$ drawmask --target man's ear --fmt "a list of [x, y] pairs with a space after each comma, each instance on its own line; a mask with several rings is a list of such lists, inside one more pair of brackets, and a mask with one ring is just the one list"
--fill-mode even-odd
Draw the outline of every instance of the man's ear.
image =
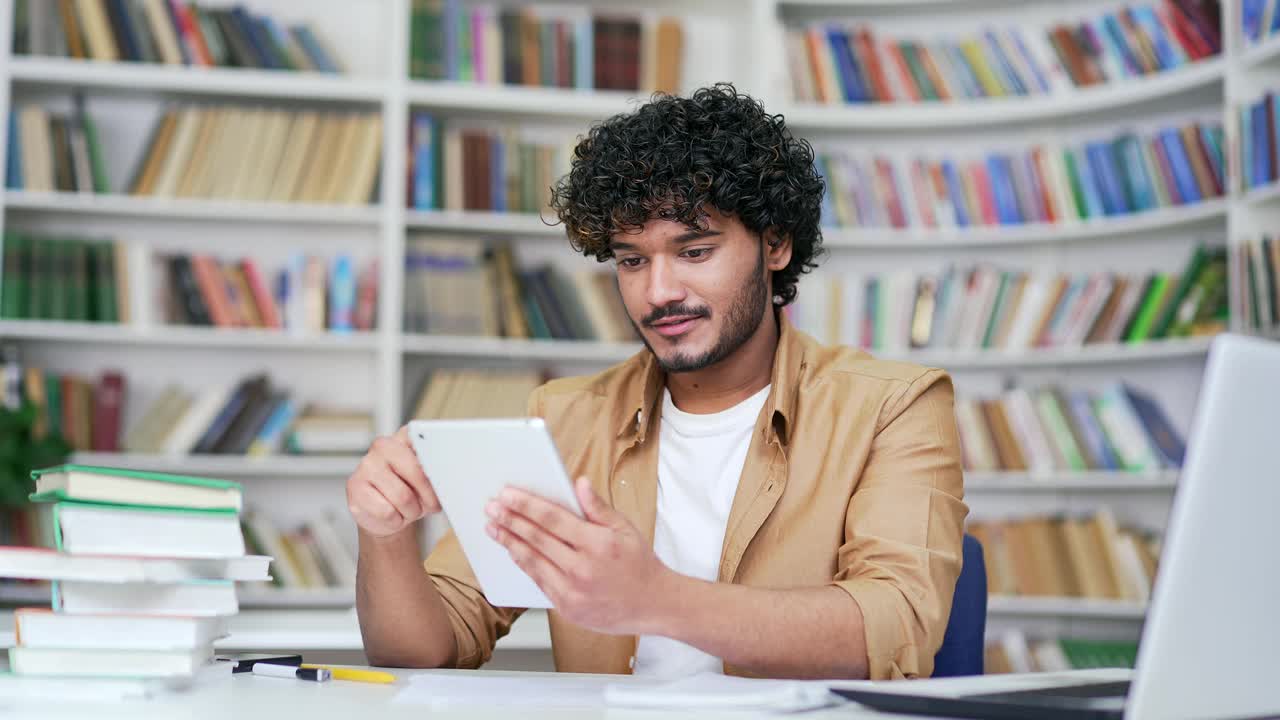
[[790, 235], [780, 235], [773, 230], [766, 230], [764, 236], [765, 240], [766, 264], [769, 270], [778, 271], [786, 268], [792, 256], [792, 243]]

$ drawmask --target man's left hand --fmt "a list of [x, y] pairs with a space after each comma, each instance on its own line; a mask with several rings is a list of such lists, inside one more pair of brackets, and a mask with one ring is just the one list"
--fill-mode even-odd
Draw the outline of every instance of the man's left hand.
[[646, 537], [624, 515], [604, 503], [584, 476], [575, 483], [575, 491], [586, 518], [580, 518], [562, 506], [525, 491], [509, 487], [486, 506], [488, 535], [505, 547], [516, 564], [544, 591], [562, 617], [570, 622], [600, 632], [612, 634], [650, 634], [658, 631], [659, 607], [678, 575], [659, 560]]

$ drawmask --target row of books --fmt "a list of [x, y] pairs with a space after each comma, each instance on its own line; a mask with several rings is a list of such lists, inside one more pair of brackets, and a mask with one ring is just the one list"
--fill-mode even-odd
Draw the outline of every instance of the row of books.
[[1241, 0], [1242, 37], [1247, 44], [1256, 44], [1280, 32], [1280, 0]]
[[1260, 187], [1280, 182], [1280, 161], [1277, 156], [1280, 145], [1280, 95], [1270, 90], [1257, 100], [1242, 106], [1239, 110], [1241, 177], [1246, 189]]
[[1244, 328], [1253, 331], [1266, 332], [1280, 329], [1280, 236], [1269, 234], [1241, 242], [1238, 248], [1237, 259], [1240, 266], [1240, 306], [1242, 313], [1241, 321]]
[[86, 110], [83, 94], [74, 95], [74, 111], [66, 114], [52, 112], [39, 105], [28, 105], [12, 108], [9, 115], [5, 181], [8, 188], [19, 190], [106, 193], [112, 191], [96, 123]]
[[252, 257], [230, 262], [207, 255], [158, 255], [153, 258], [157, 300], [164, 322], [182, 325], [284, 329], [294, 332], [342, 332], [373, 330], [376, 325], [379, 280], [377, 260], [368, 261], [359, 270], [354, 259], [342, 253], [330, 259], [298, 253], [292, 255], [270, 284]]
[[14, 54], [51, 56], [108, 61], [125, 61], [210, 67], [232, 67], [337, 73], [343, 71], [336, 55], [309, 23], [288, 24], [269, 15], [253, 14], [240, 4], [228, 7], [175, 0], [15, 0], [14, 33]]
[[420, 388], [410, 419], [448, 419], [521, 417], [527, 415], [527, 401], [530, 394], [545, 381], [541, 372], [527, 370], [509, 371], [470, 369], [438, 369], [427, 374]]
[[462, 127], [446, 123], [439, 117], [427, 112], [414, 112], [411, 118], [408, 160], [408, 206], [420, 210], [475, 210], [501, 212], [539, 213], [547, 207], [550, 188], [558, 177], [568, 171], [569, 143], [549, 143], [539, 138], [526, 137], [515, 127], [498, 130]]
[[985, 674], [1053, 672], [1099, 668], [1132, 668], [1136, 665], [1137, 642], [1075, 638], [1029, 638], [1022, 630], [1007, 630], [987, 643], [984, 650]]
[[166, 385], [123, 436], [124, 450], [134, 453], [179, 455], [193, 453], [233, 454], [259, 457], [283, 453], [296, 454], [362, 454], [373, 440], [373, 420], [370, 413], [331, 408], [304, 402], [288, 390], [275, 385], [266, 374], [252, 374], [235, 383], [210, 385], [197, 391], [190, 391], [177, 384]]
[[847, 26], [825, 23], [786, 30], [785, 41], [794, 99], [801, 102], [840, 103], [912, 102], [1043, 95], [1171, 70], [1214, 55], [1222, 51], [1218, 3], [1195, 0], [1164, 0], [1128, 6], [1076, 23], [1059, 23], [1046, 28], [990, 27], [969, 34], [931, 39], [885, 38], [866, 25]]
[[45, 236], [7, 230], [3, 236], [3, 282], [0, 286], [0, 319], [60, 320], [113, 323], [129, 321], [130, 315], [127, 251], [122, 243], [110, 240]]
[[1043, 596], [1125, 600], [1143, 603], [1148, 601], [1159, 555], [1160, 537], [1131, 529], [1121, 529], [1111, 511], [1103, 506], [1088, 517], [1039, 516], [999, 521], [971, 522], [967, 531], [982, 543], [989, 591], [992, 595]]
[[407, 332], [517, 338], [628, 341], [636, 338], [611, 274], [584, 270], [568, 273], [548, 264], [529, 269], [519, 269], [509, 244], [496, 244], [488, 247], [470, 240], [458, 240], [436, 236], [416, 236], [409, 239], [406, 250], [404, 328]]
[[975, 471], [1009, 471], [1038, 473], [1091, 471], [1150, 472], [1165, 468], [1180, 468], [1185, 452], [1185, 441], [1154, 398], [1128, 385], [1116, 383], [1099, 393], [1050, 387], [1031, 390], [1019, 386], [992, 398], [959, 397], [954, 403], [965, 469]]
[[226, 634], [227, 620], [239, 611], [235, 581], [267, 581], [270, 557], [246, 556], [239, 520], [242, 498], [239, 484], [219, 480], [137, 472], [124, 469], [70, 465], [36, 471], [36, 499], [55, 520], [55, 547], [35, 548], [0, 547], [0, 577], [53, 581], [52, 606], [19, 609], [14, 616], [17, 645], [8, 651], [9, 671], [0, 692], [67, 700], [144, 697], [230, 676], [230, 664], [213, 662], [213, 642]]
[[382, 125], [379, 113], [359, 111], [298, 111], [230, 106], [217, 107], [175, 106], [166, 110], [150, 135], [146, 151], [135, 168], [129, 187], [132, 194], [141, 196], [356, 205], [374, 202], [381, 159]]
[[13, 358], [5, 373], [17, 387], [21, 403], [28, 403], [36, 409], [32, 436], [39, 438], [50, 436], [63, 438], [74, 451], [114, 452], [120, 450], [120, 436], [125, 410], [127, 384], [125, 376], [117, 370], [105, 370], [93, 378], [77, 373], [62, 373], [50, 371], [32, 363], [25, 363], [19, 358]]
[[1036, 348], [1076, 348], [1091, 344], [1136, 343], [1161, 339], [1212, 334], [1224, 330], [1228, 318], [1227, 255], [1225, 248], [1198, 247], [1181, 273], [1063, 273], [1005, 270], [987, 264], [969, 268], [949, 267], [937, 274], [903, 269], [880, 276], [815, 276], [788, 310], [796, 326], [831, 344], [845, 344], [872, 350], [902, 351], [912, 349], [996, 350], [1018, 352]]
[[902, 156], [821, 152], [815, 160], [829, 191], [823, 195], [822, 223], [834, 227], [896, 228], [959, 228], [1047, 223], [1067, 224], [1197, 203], [1224, 195], [1225, 171], [1221, 125], [1190, 123], [1179, 127], [1169, 127], [1141, 136], [1131, 132], [1074, 145], [1041, 144], [1025, 149], [963, 156], [923, 154]]
[[251, 509], [242, 516], [241, 526], [247, 551], [255, 555], [271, 556], [274, 560], [271, 587], [283, 589], [354, 588], [356, 580], [356, 552], [348, 540], [354, 535], [348, 526], [349, 519], [341, 522], [329, 512], [315, 517], [289, 531], [283, 531], [263, 513]]
[[683, 35], [682, 23], [676, 19], [590, 13], [589, 9], [548, 8], [530, 4], [522, 6], [470, 5], [458, 0], [413, 0], [411, 21], [410, 74], [415, 79], [599, 90], [679, 92]]

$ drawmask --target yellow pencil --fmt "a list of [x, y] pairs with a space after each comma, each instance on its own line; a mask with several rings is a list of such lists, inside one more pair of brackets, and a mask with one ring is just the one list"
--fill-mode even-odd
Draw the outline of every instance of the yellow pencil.
[[393, 674], [381, 671], [361, 670], [305, 663], [301, 667], [309, 669], [323, 668], [331, 672], [332, 679], [383, 684], [395, 682], [396, 678]]

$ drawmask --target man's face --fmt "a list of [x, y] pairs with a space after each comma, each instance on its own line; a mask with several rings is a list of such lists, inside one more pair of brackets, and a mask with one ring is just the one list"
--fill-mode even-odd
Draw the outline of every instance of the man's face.
[[770, 304], [769, 264], [761, 239], [736, 219], [713, 211], [708, 215], [705, 232], [668, 220], [650, 220], [638, 234], [622, 233], [615, 236], [613, 243], [619, 286], [629, 317], [666, 372], [688, 372], [707, 368], [731, 355], [756, 333]]

